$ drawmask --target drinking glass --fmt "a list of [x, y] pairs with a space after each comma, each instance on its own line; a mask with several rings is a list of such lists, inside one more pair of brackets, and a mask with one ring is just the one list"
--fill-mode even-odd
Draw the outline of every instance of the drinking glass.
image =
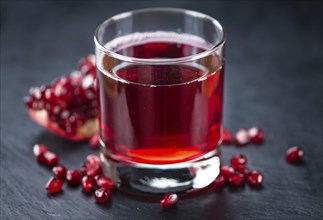
[[197, 12], [183, 9], [167, 8], [152, 8], [126, 12], [112, 17], [100, 24], [95, 33], [94, 39], [96, 48], [96, 61], [98, 84], [101, 159], [104, 166], [104, 173], [115, 181], [117, 188], [131, 192], [163, 193], [168, 191], [183, 192], [193, 189], [203, 188], [212, 183], [219, 173], [219, 162], [217, 147], [221, 142], [222, 126], [222, 108], [224, 65], [224, 50], [225, 36], [222, 27], [217, 20], [207, 15]]

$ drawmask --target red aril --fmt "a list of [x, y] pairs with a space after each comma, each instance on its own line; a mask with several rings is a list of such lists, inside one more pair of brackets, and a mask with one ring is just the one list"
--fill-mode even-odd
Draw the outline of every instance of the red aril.
[[103, 203], [107, 201], [109, 199], [110, 195], [110, 190], [103, 187], [102, 187], [98, 189], [97, 189], [94, 194], [94, 196], [95, 200], [99, 203]]
[[222, 175], [226, 177], [226, 178], [229, 177], [234, 174], [234, 169], [231, 167], [227, 166], [223, 165], [225, 166], [221, 166], [220, 169], [220, 175]]
[[225, 186], [226, 180], [225, 176], [220, 174], [214, 181], [213, 183], [216, 188], [221, 188]]
[[177, 194], [170, 192], [168, 193], [167, 193], [161, 198], [160, 203], [161, 207], [164, 208], [168, 208], [173, 206], [178, 202], [178, 198]]
[[244, 177], [243, 175], [239, 173], [236, 173], [232, 175], [228, 178], [228, 181], [229, 185], [234, 186], [240, 186], [244, 184]]
[[90, 74], [79, 71], [74, 71], [74, 72], [55, 81], [50, 85], [32, 88], [30, 89], [29, 96], [25, 98], [25, 103], [28, 109], [29, 114], [32, 119], [40, 125], [46, 128], [53, 133], [69, 140], [78, 141], [88, 139], [98, 132], [97, 109], [98, 105], [96, 95], [96, 78], [95, 74]]
[[223, 129], [222, 134], [222, 143], [226, 145], [230, 144], [232, 139], [232, 135], [231, 134], [227, 129]]
[[66, 179], [69, 185], [74, 186], [78, 185], [81, 181], [81, 172], [77, 170], [68, 170], [67, 172]]
[[245, 166], [247, 163], [247, 159], [245, 155], [241, 154], [236, 154], [238, 155], [233, 156], [230, 161], [232, 167], [234, 168], [240, 166]]
[[38, 162], [43, 163], [45, 162], [44, 153], [45, 153], [49, 150], [48, 149], [45, 145], [39, 144], [35, 144], [33, 148], [33, 153], [36, 158]]
[[258, 187], [262, 186], [262, 185], [264, 178], [261, 172], [254, 170], [252, 171], [248, 174], [247, 179], [248, 184], [254, 187]]
[[84, 176], [82, 179], [81, 186], [82, 186], [82, 190], [85, 192], [89, 192], [93, 190], [95, 186], [95, 182], [93, 178], [88, 176]]
[[105, 176], [101, 175], [97, 175], [99, 176], [95, 176], [95, 178], [96, 184], [98, 188], [103, 187], [107, 189], [110, 189], [114, 187], [114, 185], [113, 181], [109, 178]]
[[94, 163], [86, 162], [82, 165], [81, 170], [82, 174], [87, 176], [94, 177], [103, 173], [102, 172], [101, 164], [97, 163]]
[[86, 57], [87, 58], [82, 58], [79, 62], [79, 66], [78, 68], [82, 73], [87, 74], [94, 74], [95, 76], [96, 72], [95, 61], [95, 56], [91, 54]]
[[298, 146], [294, 146], [294, 147], [289, 148], [286, 153], [285, 156], [286, 160], [290, 163], [297, 163], [301, 162], [304, 154], [304, 152], [302, 148]]
[[247, 176], [249, 172], [245, 165], [239, 165], [232, 168], [234, 169], [234, 170], [239, 173], [243, 175], [243, 176]]
[[60, 179], [65, 180], [67, 172], [67, 169], [63, 166], [54, 166], [52, 170], [56, 177]]
[[47, 183], [46, 185], [46, 189], [49, 194], [52, 194], [60, 192], [63, 186], [63, 181], [60, 179], [56, 177], [51, 177]]
[[257, 127], [253, 127], [248, 130], [249, 137], [250, 135], [250, 140], [252, 143], [259, 144], [263, 142], [264, 140], [264, 131], [261, 129]]
[[55, 166], [59, 164], [59, 160], [58, 156], [55, 153], [48, 151], [46, 152], [45, 152], [43, 156], [44, 156], [44, 163], [51, 167]]
[[86, 161], [90, 163], [96, 163], [101, 164], [101, 160], [100, 159], [97, 155], [93, 154], [89, 154], [86, 158]]
[[240, 129], [235, 135], [235, 141], [236, 145], [241, 146], [246, 144], [250, 142], [250, 137], [248, 131], [244, 129]]

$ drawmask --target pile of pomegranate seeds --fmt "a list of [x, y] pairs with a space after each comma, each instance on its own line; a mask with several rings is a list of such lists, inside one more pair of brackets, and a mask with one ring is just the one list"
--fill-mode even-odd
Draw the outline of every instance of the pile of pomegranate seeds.
[[70, 140], [77, 141], [88, 139], [94, 135], [98, 130], [97, 113], [98, 104], [96, 96], [96, 80], [94, 58], [93, 54], [88, 56], [88, 57], [81, 60], [80, 63], [79, 70], [73, 71], [70, 75], [64, 76], [49, 85], [31, 88], [28, 96], [24, 100], [31, 118], [40, 125], [46, 128], [53, 133], [57, 135]]
[[83, 175], [89, 176], [94, 178], [94, 177], [102, 174], [101, 162], [98, 157], [94, 154], [91, 154], [87, 156], [86, 162], [83, 163], [81, 167], [81, 171]]
[[[64, 166], [58, 164], [58, 156], [54, 153], [49, 151], [45, 145], [37, 144], [34, 147], [33, 151], [37, 161], [47, 165], [53, 167], [52, 170], [55, 176], [50, 178], [46, 185], [46, 189], [49, 194], [54, 194], [60, 192], [62, 189], [64, 184], [64, 180], [71, 186], [77, 186], [81, 184], [83, 192], [89, 193], [95, 190], [94, 195], [95, 200], [99, 203], [105, 202], [109, 199], [110, 195], [110, 190], [114, 188], [114, 184], [112, 180], [102, 174], [102, 166], [101, 161], [97, 155], [93, 154], [88, 155], [85, 162], [81, 167], [81, 170], [69, 170]], [[47, 158], [46, 159], [46, 154], [55, 155], [55, 163]]]
[[234, 139], [234, 143], [238, 146], [242, 146], [247, 144], [250, 143], [259, 144], [263, 142], [264, 140], [264, 131], [258, 127], [253, 127], [247, 130], [245, 129], [241, 129], [236, 132], [233, 138], [232, 137], [231, 133], [227, 129], [223, 129], [222, 138], [222, 143], [225, 145], [231, 144], [232, 140], [232, 139]]
[[177, 194], [170, 192], [168, 193], [167, 193], [161, 198], [160, 203], [161, 207], [164, 208], [168, 208], [173, 206], [178, 202], [178, 198]]
[[264, 177], [263, 176], [259, 171], [253, 170], [249, 172], [247, 168], [247, 158], [245, 155], [241, 154], [237, 154], [230, 159], [230, 162], [231, 166], [226, 166], [224, 165], [220, 167], [220, 173], [219, 175], [213, 183], [216, 188], [222, 188], [227, 184], [234, 187], [242, 186], [246, 181], [250, 186], [255, 187], [261, 187], [263, 182]]

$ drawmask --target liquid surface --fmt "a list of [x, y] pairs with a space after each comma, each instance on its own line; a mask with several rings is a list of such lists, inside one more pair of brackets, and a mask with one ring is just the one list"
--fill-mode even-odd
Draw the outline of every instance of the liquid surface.
[[[209, 72], [207, 68], [197, 64], [163, 65], [148, 65], [122, 64], [111, 67], [111, 57], [103, 56], [102, 61], [102, 67], [98, 70], [100, 93], [100, 115], [101, 137], [109, 153], [119, 157], [126, 161], [153, 164], [168, 164], [188, 161], [201, 156], [215, 149], [220, 139], [220, 134], [222, 114], [223, 67], [214, 72]], [[122, 49], [115, 51], [121, 54], [138, 58], [152, 59], [157, 58], [178, 58], [192, 55], [204, 51], [203, 47], [196, 47], [201, 42], [189, 43], [175, 38], [162, 41], [157, 37], [155, 42], [152, 38], [146, 41], [122, 45]]]

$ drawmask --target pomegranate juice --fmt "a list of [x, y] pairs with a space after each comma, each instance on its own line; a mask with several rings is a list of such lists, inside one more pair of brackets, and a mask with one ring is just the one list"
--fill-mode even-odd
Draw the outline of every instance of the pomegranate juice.
[[[195, 62], [174, 64], [121, 63], [106, 55], [100, 58], [102, 64], [98, 66], [98, 71], [100, 99], [100, 124], [101, 138], [108, 155], [132, 162], [152, 164], [169, 164], [183, 162], [200, 157], [216, 148], [221, 138], [223, 75], [223, 66], [219, 64], [217, 69], [210, 71], [207, 65], [202, 65]], [[112, 44], [116, 53], [136, 58], [153, 59], [178, 58], [190, 56], [205, 51], [207, 45], [193, 37], [179, 35], [170, 37], [154, 35], [145, 38], [136, 36], [114, 40]], [[220, 63], [218, 56], [213, 55], [213, 62]]]

